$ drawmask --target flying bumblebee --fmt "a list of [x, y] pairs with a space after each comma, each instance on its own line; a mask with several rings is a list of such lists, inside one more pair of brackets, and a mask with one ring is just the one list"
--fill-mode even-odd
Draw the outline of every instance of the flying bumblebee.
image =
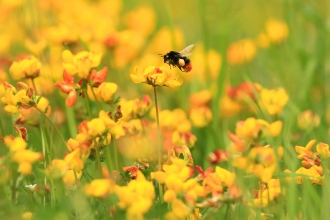
[[192, 64], [189, 58], [186, 57], [190, 55], [191, 55], [192, 51], [193, 50], [195, 46], [193, 45], [189, 45], [179, 52], [171, 51], [169, 53], [160, 56], [164, 58], [164, 63], [166, 63], [171, 67], [176, 67], [176, 66], [183, 72], [187, 72], [191, 71], [192, 67]]

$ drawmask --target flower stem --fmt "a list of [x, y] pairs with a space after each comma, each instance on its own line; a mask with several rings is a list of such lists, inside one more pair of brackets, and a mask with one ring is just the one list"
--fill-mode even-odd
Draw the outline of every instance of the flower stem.
[[[99, 154], [99, 150], [97, 145], [98, 145], [96, 141], [94, 139], [94, 146], [96, 157], [95, 166], [96, 174], [98, 178], [102, 176], [101, 165], [100, 156]], [[85, 101], [88, 114], [90, 120], [92, 119], [92, 115], [91, 110], [89, 103], [87, 94], [87, 90], [83, 93], [85, 93]], [[96, 98], [95, 95], [94, 97]], [[91, 88], [92, 90], [92, 87]], [[94, 95], [94, 92], [93, 93]]]
[[56, 126], [48, 116], [36, 106], [35, 107], [46, 119], [55, 130], [58, 134], [61, 140], [67, 149], [67, 144], [58, 128]]
[[[111, 172], [113, 171], [113, 167], [111, 159], [111, 144], [110, 145], [107, 137], [106, 138], [106, 144], [105, 151], [106, 163], [108, 167], [108, 171]], [[113, 141], [111, 137], [111, 141], [110, 139], [111, 142]]]
[[114, 159], [115, 167], [115, 171], [116, 169], [119, 173], [119, 168], [118, 157], [118, 153], [115, 143], [115, 135], [112, 135], [111, 142], [112, 143], [114, 144], [112, 144]]
[[[156, 86], [153, 86], [154, 90], [155, 105], [156, 109], [156, 113], [157, 129], [157, 137], [158, 135], [157, 142], [157, 148], [158, 154], [157, 152], [158, 158], [158, 171], [161, 171], [162, 169], [162, 156], [161, 141], [159, 119], [158, 107], [157, 96]], [[163, 200], [163, 189], [161, 184], [159, 182], [159, 195], [160, 201], [162, 204]]]

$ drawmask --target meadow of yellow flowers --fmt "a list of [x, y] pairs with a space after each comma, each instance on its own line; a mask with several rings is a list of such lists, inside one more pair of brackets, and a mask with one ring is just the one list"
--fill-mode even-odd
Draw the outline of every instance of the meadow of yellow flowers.
[[[327, 6], [323, 0], [291, 1], [248, 1], [198, 0], [194, 1], [110, 0], [9, 0], [0, 2], [0, 219], [56, 219], [71, 220], [108, 219], [149, 220], [282, 219], [328, 219], [330, 203], [330, 98], [329, 45], [325, 43], [330, 37], [330, 17], [326, 14]], [[188, 61], [184, 55], [178, 60], [166, 61], [165, 55], [171, 51], [179, 52], [190, 44], [195, 46]]]

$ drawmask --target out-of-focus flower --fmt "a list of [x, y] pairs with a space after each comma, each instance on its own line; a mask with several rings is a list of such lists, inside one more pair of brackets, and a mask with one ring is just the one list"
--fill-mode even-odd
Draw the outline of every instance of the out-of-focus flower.
[[53, 159], [55, 160], [52, 160], [51, 164], [47, 166], [46, 170], [45, 171], [47, 177], [51, 179], [56, 179], [63, 178], [66, 172], [68, 171], [69, 167], [67, 163], [63, 160], [57, 159]]
[[[171, 212], [166, 214], [168, 219], [170, 215], [175, 219], [181, 219], [187, 217], [193, 210], [195, 206], [198, 196], [202, 197], [206, 196], [202, 186], [198, 183], [196, 179], [188, 179], [190, 176], [190, 168], [187, 166], [185, 161], [176, 158], [172, 158], [172, 165], [163, 165], [163, 171], [153, 172], [151, 173], [151, 177], [156, 180], [160, 183], [165, 185], [167, 190], [164, 195], [164, 201], [171, 204], [172, 210]], [[179, 199], [182, 194], [183, 200]]]
[[192, 94], [189, 96], [189, 100], [191, 104], [191, 105], [195, 107], [208, 105], [211, 100], [212, 96], [211, 91], [209, 90], [203, 90]]
[[71, 169], [77, 172], [81, 171], [84, 167], [84, 163], [81, 157], [82, 155], [82, 150], [79, 148], [66, 155], [66, 157], [64, 159], [65, 163], [66, 162], [70, 169]]
[[86, 195], [92, 197], [97, 197], [104, 198], [108, 195], [114, 192], [115, 184], [111, 179], [95, 179], [90, 183], [85, 185], [84, 190]]
[[253, 201], [254, 205], [257, 207], [265, 207], [267, 206], [269, 202], [273, 201], [275, 198], [279, 198], [279, 197], [281, 193], [280, 180], [278, 179], [271, 179], [266, 182], [267, 184], [261, 182], [260, 185], [261, 190], [256, 190], [255, 193], [255, 198]]
[[123, 115], [122, 120], [128, 121], [127, 120], [138, 118], [141, 118], [150, 110], [152, 102], [151, 101], [150, 97], [147, 95], [143, 95], [143, 99], [142, 100], [136, 99], [131, 100], [127, 101], [128, 100], [122, 99], [120, 100], [119, 104], [121, 107], [122, 113]]
[[[152, 48], [154, 48], [156, 52], [156, 53], [161, 54], [167, 53], [172, 50], [178, 50], [176, 51], [183, 49], [184, 45], [184, 36], [181, 30], [177, 28], [174, 28], [173, 32], [169, 27], [165, 27], [160, 29], [158, 33], [156, 35], [153, 41]], [[177, 48], [173, 48], [173, 43], [174, 41]]]
[[68, 50], [66, 50], [62, 52], [63, 66], [64, 70], [66, 70], [68, 74], [72, 75], [76, 75], [76, 74], [81, 78], [87, 78], [92, 68], [99, 66], [101, 59], [102, 55], [94, 52], [90, 52], [84, 51], [78, 53], [78, 54], [74, 55]]
[[229, 96], [225, 95], [220, 99], [219, 106], [220, 104], [219, 110], [220, 108], [220, 115], [223, 117], [232, 117], [238, 114], [242, 111], [242, 107], [240, 103], [239, 102], [232, 99]]
[[76, 31], [77, 30], [72, 29], [71, 30], [69, 26], [60, 25], [62, 26], [54, 26], [50, 27], [45, 30], [45, 34], [48, 40], [57, 44], [60, 44], [64, 42], [76, 42], [78, 38]]
[[155, 190], [152, 182], [147, 181], [142, 173], [143, 172], [138, 171], [137, 178], [131, 181], [125, 186], [115, 186], [115, 193], [120, 201], [116, 205], [121, 209], [126, 210], [126, 219], [130, 220], [137, 219], [143, 219], [143, 215], [148, 212], [152, 205], [153, 201], [155, 197]]
[[155, 26], [155, 21], [156, 16], [154, 11], [153, 8], [145, 7], [141, 7], [127, 14], [127, 18], [126, 19], [128, 27], [133, 30], [140, 33], [144, 36], [145, 36], [149, 35], [154, 28]]
[[240, 121], [236, 123], [236, 128], [235, 132], [238, 137], [246, 139], [253, 139], [257, 138], [262, 127], [257, 121], [255, 118], [249, 118], [244, 121]]
[[216, 150], [210, 153], [208, 157], [208, 161], [212, 164], [217, 164], [228, 160], [229, 156], [228, 152], [227, 152], [223, 150], [219, 149], [220, 150]]
[[[304, 167], [301, 167], [294, 173], [299, 174], [306, 175], [311, 181], [313, 184], [322, 185], [323, 185], [323, 181], [324, 177], [322, 176], [322, 172], [320, 172], [320, 169], [322, 169], [322, 167], [319, 167], [315, 165], [308, 169]], [[296, 179], [297, 184], [303, 184], [304, 177], [302, 176], [297, 176]]]
[[44, 158], [44, 155], [41, 153], [36, 152], [29, 150], [25, 149], [23, 150], [19, 150], [14, 152], [12, 156], [12, 161], [18, 162], [19, 166], [18, 170], [21, 174], [25, 175], [27, 175], [31, 174], [32, 170], [32, 164]]
[[41, 65], [40, 61], [36, 58], [32, 56], [27, 56], [22, 58], [17, 62], [18, 61], [14, 61], [10, 67], [9, 71], [14, 80], [18, 80], [26, 78], [34, 78], [39, 76]]
[[36, 55], [38, 55], [45, 49], [47, 45], [47, 41], [44, 39], [39, 39], [35, 41], [34, 41], [30, 39], [26, 39], [24, 43], [25, 47], [32, 53]]
[[321, 143], [323, 142], [319, 143], [318, 143], [316, 147], [318, 154], [322, 155], [320, 156], [326, 158], [330, 157], [329, 145], [325, 143]]
[[289, 98], [285, 90], [282, 88], [281, 88], [270, 90], [262, 88], [260, 92], [260, 99], [262, 106], [266, 108], [266, 109], [270, 115], [280, 114], [282, 112], [283, 108], [286, 104], [288, 102]]
[[231, 44], [228, 49], [227, 52], [227, 59], [230, 64], [234, 65], [238, 65], [246, 63], [251, 61], [255, 56], [257, 52], [257, 50], [256, 46], [252, 40], [248, 39], [244, 39]]
[[70, 185], [77, 184], [77, 181], [79, 181], [83, 173], [81, 172], [83, 171], [80, 171], [68, 170], [65, 174], [63, 178], [62, 178], [64, 183], [67, 185]]
[[0, 36], [0, 54], [6, 54], [10, 48], [11, 42], [12, 41], [11, 36], [7, 34], [1, 33]]
[[270, 41], [273, 43], [280, 43], [285, 40], [288, 36], [289, 32], [287, 24], [285, 22], [275, 19], [269, 19], [266, 23], [266, 32]]
[[182, 84], [182, 79], [173, 75], [164, 67], [160, 67], [158, 68], [154, 66], [151, 66], [142, 71], [142, 69], [138, 67], [135, 68], [135, 73], [130, 75], [130, 76], [134, 83], [146, 83], [153, 86], [166, 86], [171, 88], [175, 88], [181, 86]]
[[25, 220], [28, 220], [32, 218], [33, 214], [32, 212], [24, 212], [26, 213], [22, 214], [22, 218]]
[[260, 48], [268, 48], [270, 43], [267, 34], [263, 33], [260, 33], [257, 38], [257, 43]]
[[276, 156], [274, 149], [273, 149], [268, 146], [262, 147], [264, 146], [258, 146], [251, 149], [247, 158], [248, 159], [247, 164], [246, 170], [248, 173], [252, 173], [254, 174], [262, 180], [260, 181], [266, 182], [270, 180], [277, 169], [277, 165]]
[[315, 154], [311, 149], [314, 145], [316, 142], [316, 140], [311, 140], [305, 147], [299, 146], [295, 146], [295, 148], [296, 152], [300, 155], [297, 156], [298, 159], [303, 159], [304, 157], [313, 158], [314, 158], [314, 154]]
[[95, 101], [95, 99], [99, 101], [102, 101], [106, 103], [110, 103], [113, 99], [113, 97], [118, 88], [117, 84], [109, 82], [103, 82], [100, 86], [96, 88], [92, 88], [92, 90], [90, 86], [88, 86], [87, 93], [89, 98], [93, 101]]
[[202, 106], [200, 107], [194, 107], [190, 109], [189, 115], [193, 125], [197, 127], [204, 127], [208, 125], [212, 119], [212, 113], [208, 106]]
[[309, 128], [315, 128], [319, 126], [320, 122], [320, 117], [316, 114], [312, 114], [314, 113], [310, 110], [307, 110], [303, 112], [298, 116], [298, 125], [301, 129], [305, 130]]
[[236, 99], [240, 101], [245, 101], [247, 97], [248, 98], [251, 98], [249, 99], [255, 100], [255, 96], [256, 92], [258, 94], [262, 88], [258, 83], [252, 83], [244, 82], [238, 85], [239, 86], [233, 87], [229, 86], [227, 89], [227, 93], [229, 97]]
[[260, 119], [257, 119], [257, 122], [265, 128], [263, 131], [267, 134], [265, 135], [271, 135], [269, 136], [275, 137], [279, 136], [281, 132], [283, 124], [283, 122], [278, 120], [270, 124], [264, 120]]
[[[220, 71], [222, 63], [222, 57], [216, 50], [212, 49], [205, 51], [202, 44], [197, 44], [192, 55], [191, 56], [191, 60], [193, 60], [193, 63], [194, 67], [190, 75], [184, 74], [185, 80], [190, 81], [193, 79], [197, 79], [203, 81], [208, 77], [209, 77], [214, 80], [216, 79]], [[181, 49], [183, 48], [178, 48]]]

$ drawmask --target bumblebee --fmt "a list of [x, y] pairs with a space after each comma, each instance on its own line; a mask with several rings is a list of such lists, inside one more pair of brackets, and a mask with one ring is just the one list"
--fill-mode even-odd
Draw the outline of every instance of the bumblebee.
[[164, 63], [166, 63], [171, 67], [177, 67], [183, 72], [187, 72], [191, 71], [192, 67], [192, 64], [189, 58], [186, 57], [190, 55], [191, 55], [192, 51], [193, 50], [195, 46], [193, 45], [189, 45], [179, 52], [174, 51], [170, 51], [170, 52], [164, 55], [162, 55], [160, 56], [164, 58]]

